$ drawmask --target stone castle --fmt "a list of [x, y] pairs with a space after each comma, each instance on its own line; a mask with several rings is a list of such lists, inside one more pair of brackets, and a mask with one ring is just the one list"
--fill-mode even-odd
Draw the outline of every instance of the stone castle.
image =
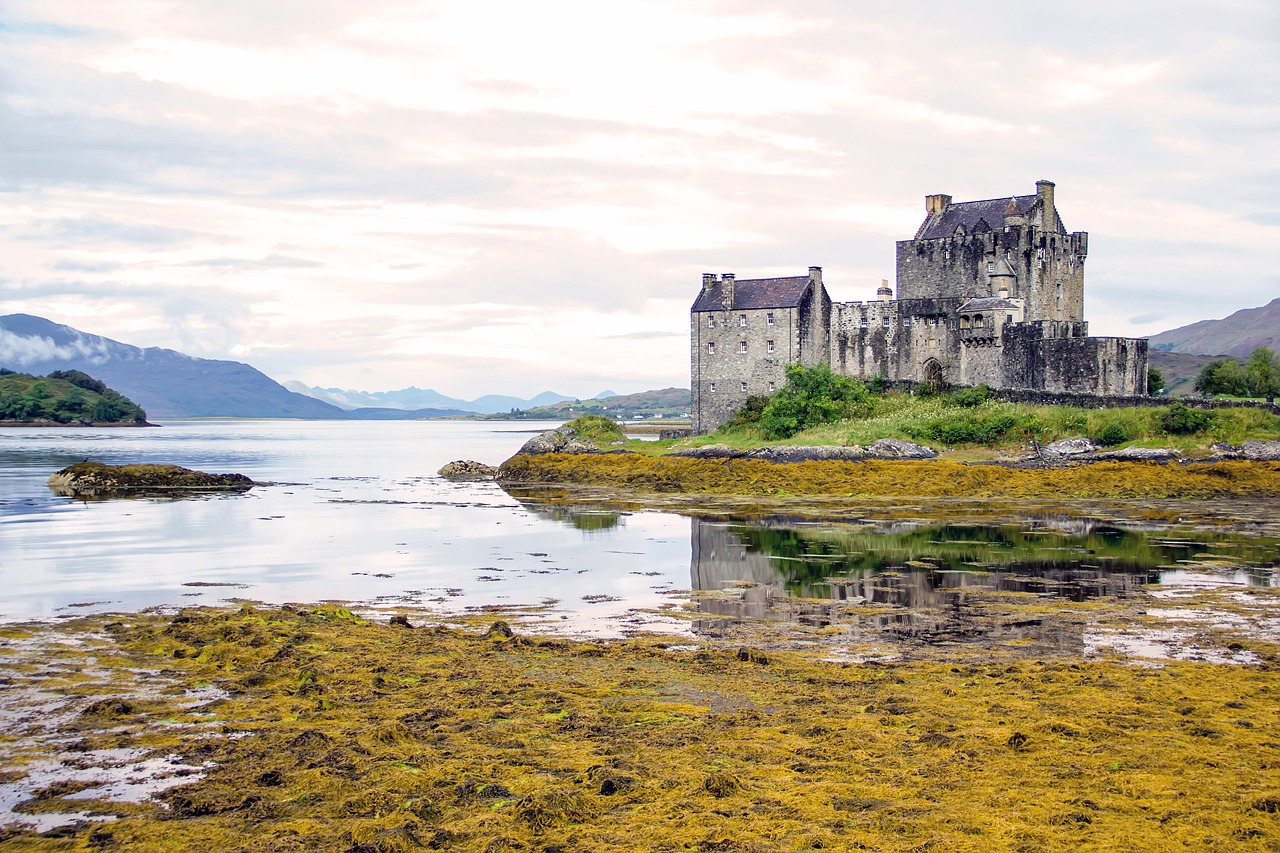
[[1147, 392], [1147, 340], [1089, 336], [1084, 316], [1084, 267], [1089, 240], [1086, 232], [1067, 232], [1055, 207], [1053, 182], [1038, 181], [1035, 194], [957, 203], [948, 195], [926, 196], [926, 217], [913, 238], [896, 243], [897, 300], [885, 280], [878, 289], [878, 301], [834, 303], [827, 294], [820, 267], [809, 267], [807, 276], [737, 280], [734, 274], [704, 274], [700, 293], [691, 310], [690, 342], [693, 432], [708, 433], [732, 417], [750, 395], [766, 395], [784, 385], [787, 364], [828, 365], [833, 371], [865, 380], [882, 378], [940, 386], [974, 386], [1102, 396], [1137, 396]]

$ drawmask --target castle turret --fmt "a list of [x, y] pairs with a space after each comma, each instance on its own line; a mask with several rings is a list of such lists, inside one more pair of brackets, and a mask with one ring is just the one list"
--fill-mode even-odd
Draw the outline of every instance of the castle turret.
[[989, 274], [989, 279], [992, 295], [1007, 299], [1012, 294], [1017, 292], [1017, 276], [1012, 267], [1006, 259], [1002, 259], [995, 264], [994, 271]]

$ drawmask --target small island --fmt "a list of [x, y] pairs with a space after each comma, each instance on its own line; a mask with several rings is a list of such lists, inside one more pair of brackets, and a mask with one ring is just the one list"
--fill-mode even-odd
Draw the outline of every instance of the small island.
[[43, 376], [34, 376], [0, 368], [0, 426], [148, 426], [145, 411], [131, 400], [110, 388], [103, 382], [79, 370], [58, 370]]
[[201, 472], [174, 465], [162, 465], [148, 464], [113, 466], [87, 460], [67, 467], [49, 476], [49, 488], [58, 494], [81, 498], [102, 498], [118, 496], [174, 496], [210, 492], [244, 492], [256, 485], [249, 477], [238, 473], [216, 474]]

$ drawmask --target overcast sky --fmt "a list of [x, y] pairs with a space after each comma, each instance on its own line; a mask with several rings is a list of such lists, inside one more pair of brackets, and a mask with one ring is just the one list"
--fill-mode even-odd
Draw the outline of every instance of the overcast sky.
[[1033, 193], [1036, 179], [1051, 178], [1067, 229], [1090, 231], [1085, 310], [1094, 334], [1144, 335], [1265, 303], [1280, 293], [1280, 10], [1275, 0], [970, 4], [911, 2], [700, 0], [444, 0], [435, 3], [386, 0], [0, 0], [0, 313], [27, 312], [130, 343], [249, 362], [277, 379], [373, 391], [426, 386], [455, 396], [552, 390], [578, 396], [688, 385], [688, 310], [706, 270], [744, 277], [797, 274], [819, 264], [834, 300], [872, 299], [881, 278], [893, 279], [894, 240], [909, 238], [924, 216], [924, 195], [944, 192], [963, 200]]

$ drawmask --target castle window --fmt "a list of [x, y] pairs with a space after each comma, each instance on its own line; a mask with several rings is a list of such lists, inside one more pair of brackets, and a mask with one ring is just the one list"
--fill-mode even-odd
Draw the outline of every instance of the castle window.
[[707, 321], [708, 320], [707, 324], [709, 328], [714, 328], [716, 325], [715, 315], [708, 315]]
[[1006, 314], [1006, 323], [1011, 325], [1014, 321], [1014, 315], [1010, 314]]
[[868, 327], [868, 318], [864, 316], [860, 318], [860, 328], [864, 329]]
[[747, 341], [743, 340], [744, 341], [740, 341], [740, 346], [739, 353], [747, 353]]
[[979, 314], [980, 315], [974, 315], [973, 320], [973, 324], [975, 328], [982, 328], [984, 324], [983, 316]]
[[890, 328], [890, 318], [886, 315], [882, 320], [884, 329]]
[[773, 325], [775, 321], [773, 312], [768, 312], [766, 316], [766, 325]]
[[747, 325], [747, 316], [744, 314], [739, 316], [739, 326], [744, 329]]
[[710, 393], [715, 393], [716, 391], [716, 383], [712, 382], [710, 385], [709, 389]]
[[748, 383], [745, 381], [741, 381], [741, 390], [744, 394], [748, 391]]
[[770, 393], [774, 392], [775, 390], [775, 384], [772, 380], [768, 384], [768, 389]]
[[715, 352], [715, 342], [708, 342], [707, 346], [707, 350], [709, 355], [713, 355]]
[[995, 269], [995, 265], [994, 262], [987, 262], [987, 273], [990, 274], [994, 273]]
[[767, 340], [767, 353], [773, 353], [775, 348], [773, 340]]

